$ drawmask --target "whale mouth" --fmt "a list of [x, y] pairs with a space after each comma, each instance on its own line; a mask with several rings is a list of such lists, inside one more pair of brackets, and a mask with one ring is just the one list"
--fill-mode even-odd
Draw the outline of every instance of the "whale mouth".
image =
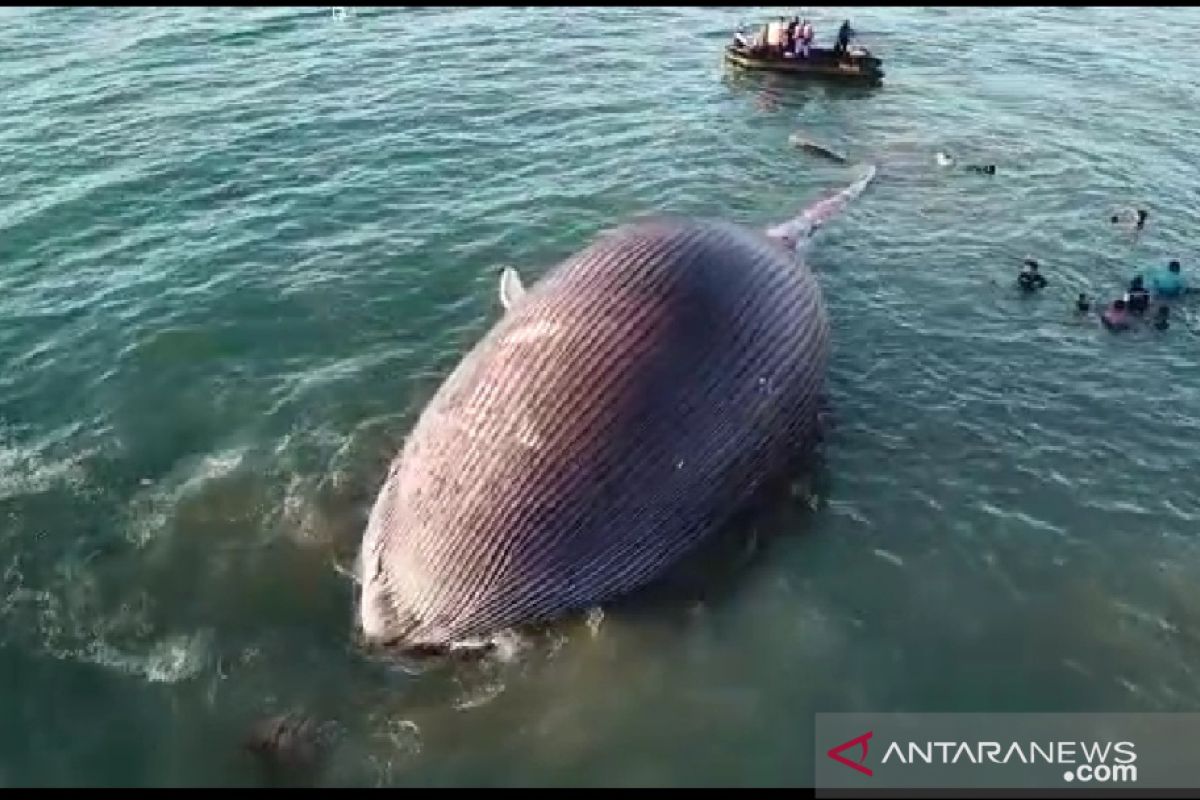
[[[354, 646], [370, 658], [378, 658], [391, 662], [411, 662], [422, 667], [433, 661], [470, 661], [486, 655], [496, 650], [496, 643], [490, 639], [454, 641], [444, 641], [415, 636], [421, 627], [415, 618], [408, 614], [402, 613], [388, 600], [385, 615], [389, 621], [374, 635], [369, 635], [363, 619], [363, 591], [360, 585], [356, 590], [355, 614], [352, 637]], [[377, 609], [368, 613], [380, 614], [382, 610]]]
[[495, 644], [490, 642], [463, 644], [443, 644], [424, 642], [411, 642], [402, 637], [395, 637], [382, 641], [362, 642], [361, 647], [367, 658], [411, 674], [426, 673], [450, 666], [476, 664], [492, 655], [496, 650]]

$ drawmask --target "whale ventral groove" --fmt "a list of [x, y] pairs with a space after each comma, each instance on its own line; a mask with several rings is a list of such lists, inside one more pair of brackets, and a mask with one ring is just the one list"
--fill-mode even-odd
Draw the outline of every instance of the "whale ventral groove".
[[762, 233], [729, 222], [660, 216], [634, 222], [604, 234], [526, 290], [501, 289], [512, 304], [448, 377], [423, 412], [394, 463], [371, 512], [362, 548], [360, 622], [368, 640], [413, 646], [441, 645], [575, 612], [629, 592], [657, 578], [728, 519], [760, 485], [812, 444], [828, 355], [829, 327], [818, 281], [796, 256]]

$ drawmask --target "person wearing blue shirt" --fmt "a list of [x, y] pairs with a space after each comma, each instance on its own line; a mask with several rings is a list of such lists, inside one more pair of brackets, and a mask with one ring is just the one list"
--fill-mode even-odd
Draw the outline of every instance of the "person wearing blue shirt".
[[1153, 278], [1153, 283], [1156, 294], [1163, 297], [1177, 297], [1189, 292], [1181, 275], [1181, 266], [1179, 260], [1172, 260], [1169, 264], [1166, 273], [1160, 272]]

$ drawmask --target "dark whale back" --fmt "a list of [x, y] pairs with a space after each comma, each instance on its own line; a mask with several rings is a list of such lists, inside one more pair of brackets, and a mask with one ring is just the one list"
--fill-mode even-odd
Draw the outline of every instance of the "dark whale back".
[[797, 257], [760, 233], [726, 222], [657, 218], [616, 229], [558, 266], [516, 302], [455, 369], [429, 403], [392, 467], [370, 516], [362, 553], [362, 625], [369, 638], [415, 646], [444, 644], [554, 617], [617, 597], [654, 579], [723, 523], [765, 481], [812, 441], [828, 353], [828, 323], [818, 282]]

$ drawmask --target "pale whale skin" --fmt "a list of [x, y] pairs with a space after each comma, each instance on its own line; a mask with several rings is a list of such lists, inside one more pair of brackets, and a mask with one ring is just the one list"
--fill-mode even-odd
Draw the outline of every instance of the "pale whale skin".
[[655, 580], [744, 506], [759, 486], [777, 475], [813, 444], [828, 358], [829, 325], [819, 283], [798, 255], [761, 232], [723, 221], [661, 218], [635, 222], [603, 235], [529, 288], [464, 358], [428, 404], [391, 467], [371, 512], [359, 556], [359, 626], [367, 642], [405, 647], [442, 647], [530, 623], [544, 622], [617, 598]]

